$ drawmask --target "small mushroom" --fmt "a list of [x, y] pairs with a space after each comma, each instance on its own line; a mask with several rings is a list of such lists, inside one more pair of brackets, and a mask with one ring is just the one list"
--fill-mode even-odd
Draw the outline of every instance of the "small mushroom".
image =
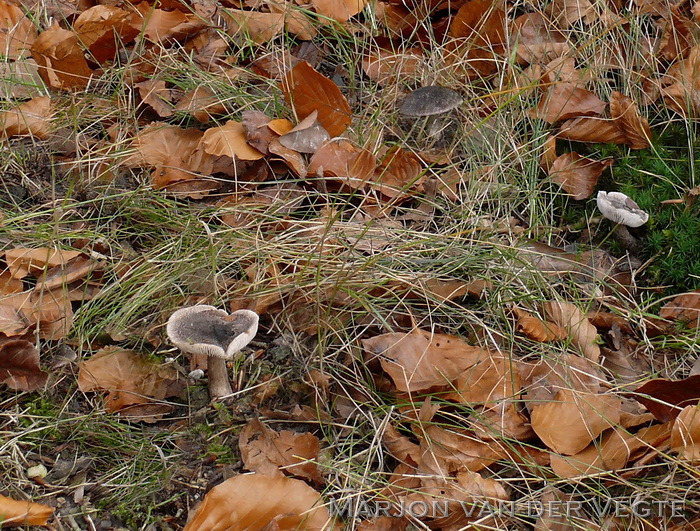
[[198, 305], [177, 310], [170, 316], [166, 328], [166, 333], [174, 345], [184, 352], [194, 354], [206, 354], [208, 358], [209, 393], [212, 400], [232, 393], [225, 361], [230, 359], [250, 342], [257, 333], [259, 316], [251, 310], [239, 310], [231, 314], [209, 305]]
[[[436, 118], [454, 109], [460, 105], [463, 100], [460, 94], [453, 90], [442, 86], [426, 86], [418, 89], [410, 93], [403, 101], [398, 110], [400, 114], [410, 117], [425, 117], [421, 127], [425, 129], [430, 125], [427, 135], [429, 137], [437, 135], [443, 128], [443, 120], [436, 121]], [[414, 136], [413, 128], [409, 135]]]
[[649, 217], [648, 213], [640, 209], [639, 205], [625, 194], [618, 192], [611, 192], [599, 191], [597, 195], [597, 206], [604, 217], [618, 224], [633, 228], [640, 227], [648, 221]]
[[455, 90], [440, 86], [426, 86], [418, 89], [409, 94], [404, 100], [399, 108], [399, 112], [404, 115], [418, 117], [439, 115], [447, 112], [459, 106], [462, 102], [462, 97]]

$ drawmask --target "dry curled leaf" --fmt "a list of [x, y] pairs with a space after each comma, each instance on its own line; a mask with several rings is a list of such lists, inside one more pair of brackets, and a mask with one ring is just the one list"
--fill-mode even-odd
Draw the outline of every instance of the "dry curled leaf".
[[315, 70], [307, 61], [301, 61], [285, 75], [281, 83], [281, 89], [287, 102], [294, 110], [299, 119], [305, 118], [314, 111], [318, 111], [318, 121], [332, 137], [339, 136], [346, 130], [352, 119], [350, 107], [345, 97], [335, 83]]
[[136, 418], [145, 422], [155, 422], [173, 408], [162, 400], [168, 397], [178, 396], [184, 388], [184, 382], [180, 379], [177, 371], [174, 367], [150, 361], [135, 352], [114, 347], [108, 347], [93, 355], [90, 359], [79, 364], [78, 387], [82, 392], [97, 391], [108, 391], [104, 401], [106, 410], [111, 413], [118, 413]]
[[3, 136], [31, 135], [39, 139], [46, 139], [49, 135], [51, 126], [52, 106], [50, 97], [44, 96], [34, 98], [0, 114], [0, 129], [2, 129]]
[[210, 128], [205, 131], [201, 140], [201, 145], [206, 153], [217, 156], [225, 156], [234, 160], [238, 159], [245, 160], [260, 160], [265, 155], [248, 144], [244, 128], [242, 123], [233, 120], [229, 120], [222, 126]]
[[554, 160], [549, 171], [549, 175], [553, 181], [561, 185], [564, 190], [577, 200], [582, 200], [590, 197], [594, 190], [600, 176], [606, 168], [613, 164], [613, 159], [607, 159], [602, 161], [598, 161], [584, 157], [574, 152], [563, 154]]
[[207, 493], [201, 504], [190, 513], [185, 531], [208, 531], [258, 529], [270, 529], [285, 530], [300, 529], [315, 531], [334, 529], [329, 511], [323, 504], [320, 494], [303, 481], [285, 477], [272, 478], [259, 474], [234, 476], [215, 487]]
[[25, 51], [31, 48], [37, 37], [37, 32], [31, 21], [17, 5], [2, 1], [0, 4], [0, 53], [8, 59], [13, 60], [19, 59]]
[[671, 301], [662, 307], [659, 314], [663, 319], [672, 319], [676, 321], [682, 322], [693, 328], [700, 328], [700, 289], [695, 291], [678, 295]]
[[593, 362], [597, 362], [600, 357], [600, 348], [597, 343], [598, 337], [597, 329], [589, 321], [586, 315], [574, 304], [561, 301], [550, 301], [543, 304], [545, 313], [550, 320], [557, 325], [567, 330], [573, 344], [577, 346], [582, 352], [585, 358]]
[[206, 123], [215, 115], [225, 114], [226, 108], [222, 102], [210, 88], [201, 84], [193, 90], [186, 92], [173, 109], [175, 111], [182, 111], [190, 114], [201, 123]]
[[13, 278], [18, 279], [24, 278], [30, 274], [36, 276], [48, 269], [58, 266], [62, 266], [74, 259], [83, 255], [81, 251], [75, 251], [47, 248], [39, 248], [31, 249], [20, 247], [5, 251], [4, 256], [7, 263], [9, 272]]
[[239, 445], [243, 462], [246, 469], [272, 477], [279, 477], [283, 475], [280, 469], [288, 474], [302, 477], [317, 483], [324, 483], [317, 465], [320, 443], [318, 438], [310, 433], [299, 433], [287, 430], [278, 432], [269, 428], [256, 418], [247, 423], [241, 432], [239, 440]]
[[377, 160], [372, 154], [347, 140], [341, 138], [332, 140], [326, 143], [317, 150], [309, 162], [308, 173], [329, 178], [353, 190], [363, 187], [373, 177], [377, 164]]
[[531, 424], [534, 431], [547, 447], [559, 453], [570, 455], [576, 454], [585, 448], [606, 429], [615, 426], [620, 421], [620, 398], [611, 395], [584, 393], [563, 389], [557, 393], [552, 402], [536, 405], [532, 408], [531, 417]]
[[367, 352], [379, 357], [382, 367], [390, 376], [399, 390], [406, 392], [414, 392], [428, 389], [435, 386], [446, 386], [463, 374], [466, 369], [474, 365], [481, 359], [489, 356], [488, 352], [478, 347], [471, 346], [457, 336], [442, 334], [433, 334], [427, 331], [417, 330], [407, 334], [397, 333], [385, 334], [361, 341]]
[[537, 110], [537, 116], [548, 123], [552, 124], [558, 121], [581, 116], [590, 116], [601, 115], [607, 104], [591, 92], [581, 88], [571, 83], [559, 83], [550, 87], [547, 93], [542, 95]]
[[0, 382], [15, 390], [33, 392], [45, 386], [49, 375], [41, 370], [39, 360], [39, 352], [31, 342], [21, 339], [6, 339], [0, 339]]
[[151, 6], [148, 2], [144, 1], [135, 6], [137, 12], [132, 23], [136, 29], [143, 33], [145, 38], [154, 43], [164, 43], [171, 40], [179, 40], [194, 35], [206, 27], [207, 23], [199, 15], [192, 13], [185, 13], [176, 9], [168, 11]]
[[567, 331], [562, 327], [551, 322], [545, 321], [535, 316], [524, 310], [517, 308], [513, 308], [513, 312], [517, 319], [517, 329], [530, 339], [541, 342], [547, 342], [564, 339], [567, 335]]
[[161, 117], [168, 117], [173, 115], [172, 98], [172, 89], [166, 88], [166, 84], [164, 80], [151, 79], [136, 84], [135, 86], [138, 88], [142, 101], [147, 104]]
[[82, 12], [73, 23], [73, 28], [80, 41], [89, 49], [92, 56], [98, 63], [114, 60], [118, 44], [124, 45], [133, 41], [140, 31], [132, 25], [132, 14], [116, 6], [102, 5], [96, 5]]
[[657, 379], [647, 382], [636, 390], [633, 397], [642, 404], [661, 422], [667, 422], [675, 419], [683, 407], [696, 403], [700, 398], [700, 374], [680, 380], [673, 381], [665, 379]]
[[700, 409], [697, 404], [685, 407], [677, 416], [672, 426], [670, 443], [673, 451], [678, 453], [681, 459], [694, 463], [700, 463]]
[[617, 91], [612, 91], [610, 99], [610, 114], [615, 124], [625, 138], [625, 143], [633, 149], [644, 149], [651, 146], [652, 133], [647, 119], [641, 115], [638, 107], [636, 103], [628, 97]]
[[52, 88], [64, 90], [81, 89], [87, 86], [92, 74], [82, 51], [77, 34], [61, 28], [56, 22], [50, 28], [41, 33], [31, 47], [32, 56], [38, 65], [40, 75], [46, 84]]
[[251, 40], [256, 43], [265, 43], [271, 41], [277, 36], [281, 34], [284, 29], [285, 18], [283, 13], [248, 11], [236, 9], [226, 9], [221, 12], [224, 18], [227, 33], [232, 36], [243, 36]]
[[311, 4], [319, 15], [332, 19], [338, 22], [346, 22], [352, 17], [360, 13], [368, 2], [368, 0], [311, 0]]
[[0, 523], [4, 526], [41, 526], [48, 527], [48, 519], [53, 515], [55, 508], [43, 504], [17, 500], [4, 496], [0, 494]]

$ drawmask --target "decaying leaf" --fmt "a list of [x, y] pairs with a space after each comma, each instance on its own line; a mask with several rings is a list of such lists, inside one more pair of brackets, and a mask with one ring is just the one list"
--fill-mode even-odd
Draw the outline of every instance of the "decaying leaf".
[[582, 200], [590, 197], [594, 190], [600, 176], [606, 168], [613, 164], [613, 160], [609, 159], [598, 161], [584, 157], [574, 152], [563, 154], [554, 160], [549, 171], [549, 176], [576, 200]]
[[193, 90], [186, 92], [173, 108], [174, 111], [180, 111], [190, 113], [201, 123], [207, 123], [214, 115], [225, 114], [226, 108], [222, 102], [210, 88], [201, 84]]
[[445, 386], [460, 376], [468, 368], [474, 365], [481, 359], [488, 358], [489, 353], [481, 348], [472, 346], [456, 336], [441, 334], [433, 334], [426, 331], [416, 330], [408, 334], [390, 333], [363, 340], [363, 346], [369, 353], [379, 357], [382, 367], [390, 376], [400, 391], [413, 392], [424, 390], [437, 386]]
[[32, 56], [38, 64], [39, 73], [46, 84], [52, 88], [64, 90], [81, 89], [87, 86], [92, 74], [79, 43], [79, 39], [75, 33], [62, 28], [55, 22], [51, 27], [41, 33], [31, 47]]
[[257, 419], [253, 419], [242, 429], [239, 440], [239, 445], [245, 469], [272, 477], [281, 477], [283, 471], [289, 474], [309, 479], [319, 484], [324, 482], [316, 463], [320, 449], [320, 443], [318, 438], [310, 433], [299, 433], [287, 430], [279, 432], [270, 429]]
[[666, 105], [683, 116], [696, 117], [700, 115], [700, 77], [698, 73], [700, 69], [700, 44], [691, 48], [686, 58], [678, 61], [673, 64], [661, 80], [662, 85], [661, 94]]
[[689, 405], [682, 410], [676, 418], [673, 424], [670, 441], [672, 450], [678, 453], [681, 459], [694, 463], [700, 462], [700, 408], [696, 405]]
[[118, 413], [136, 418], [145, 422], [155, 422], [173, 408], [162, 400], [168, 397], [178, 396], [184, 388], [184, 383], [178, 376], [178, 372], [174, 367], [152, 362], [132, 351], [110, 347], [101, 350], [89, 359], [79, 364], [78, 387], [82, 392], [99, 391], [108, 391], [104, 401], [106, 411], [113, 413]]
[[151, 79], [136, 84], [143, 102], [147, 104], [161, 117], [168, 117], [173, 115], [172, 96], [172, 89], [166, 88], [166, 84], [164, 80]]
[[48, 526], [48, 519], [53, 515], [55, 508], [43, 504], [17, 500], [4, 496], [0, 494], [0, 521], [3, 525], [14, 526]]
[[652, 138], [651, 129], [647, 119], [640, 114], [638, 106], [633, 100], [619, 92], [613, 91], [610, 98], [610, 113], [615, 124], [625, 138], [625, 143], [629, 145], [632, 149], [644, 149], [650, 147]]
[[550, 301], [543, 304], [545, 313], [550, 320], [557, 325], [567, 330], [571, 339], [572, 343], [578, 347], [586, 358], [593, 362], [597, 362], [600, 357], [600, 348], [597, 343], [598, 339], [597, 329], [589, 321], [586, 315], [574, 304], [561, 301]]
[[374, 172], [371, 186], [387, 197], [391, 198], [410, 195], [409, 190], [419, 188], [425, 179], [423, 165], [418, 156], [397, 146], [390, 149], [381, 157], [381, 161]]
[[[0, 338], [0, 382], [15, 390], [33, 392], [45, 386], [49, 375], [41, 370], [39, 360], [39, 352], [31, 342], [21, 339], [7, 339]], [[2, 521], [2, 512], [0, 508], [0, 521]]]
[[314, 531], [333, 529], [333, 523], [329, 512], [322, 502], [320, 494], [303, 481], [285, 477], [272, 478], [259, 474], [234, 476], [215, 487], [207, 493], [202, 503], [190, 513], [185, 531], [217, 531], [225, 529], [302, 529]]
[[285, 75], [281, 83], [281, 88], [287, 102], [294, 110], [299, 119], [305, 118], [314, 111], [318, 111], [318, 121], [332, 137], [339, 136], [346, 130], [352, 119], [352, 114], [347, 100], [335, 83], [318, 72], [306, 61], [301, 61]]

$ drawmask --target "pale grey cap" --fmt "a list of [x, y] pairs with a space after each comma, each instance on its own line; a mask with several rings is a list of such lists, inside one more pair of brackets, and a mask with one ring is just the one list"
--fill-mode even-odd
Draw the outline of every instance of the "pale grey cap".
[[166, 332], [171, 342], [182, 351], [188, 353], [208, 355], [226, 359], [230, 359], [253, 339], [257, 332], [259, 317], [255, 312], [248, 310], [239, 310], [231, 314], [209, 305], [198, 305], [177, 310], [170, 316], [166, 328]]
[[460, 94], [453, 90], [446, 87], [438, 86], [427, 86], [418, 89], [410, 93], [403, 101], [399, 108], [400, 113], [407, 116], [430, 116], [445, 113], [455, 108], [461, 104], [463, 100]]
[[649, 214], [641, 209], [638, 204], [626, 195], [620, 192], [611, 192], [599, 191], [596, 200], [598, 209], [602, 213], [604, 217], [614, 222], [633, 228], [639, 227], [646, 223], [649, 218]]

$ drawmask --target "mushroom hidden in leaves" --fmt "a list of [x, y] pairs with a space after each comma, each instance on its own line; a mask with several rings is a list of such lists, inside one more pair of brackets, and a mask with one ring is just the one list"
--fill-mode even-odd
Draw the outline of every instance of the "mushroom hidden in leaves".
[[170, 316], [166, 328], [167, 335], [174, 345], [183, 352], [193, 354], [206, 354], [208, 358], [209, 393], [212, 400], [232, 393], [226, 365], [226, 361], [231, 359], [254, 338], [257, 332], [259, 317], [255, 312], [248, 310], [239, 310], [231, 314], [209, 305], [198, 305], [177, 310]]
[[625, 194], [618, 192], [611, 192], [599, 191], [597, 195], [597, 207], [604, 217], [618, 224], [633, 228], [640, 227], [648, 221], [649, 217], [648, 213], [640, 209], [639, 205]]
[[[412, 92], [406, 97], [398, 108], [398, 112], [404, 116], [424, 119], [413, 125], [420, 125], [425, 133], [417, 135], [420, 144], [424, 140], [427, 128], [427, 138], [434, 137], [440, 138], [442, 130], [446, 127], [449, 121], [443, 116], [459, 106], [463, 100], [460, 94], [449, 88], [435, 85], [422, 87]], [[413, 127], [409, 136], [416, 136], [417, 131]]]

